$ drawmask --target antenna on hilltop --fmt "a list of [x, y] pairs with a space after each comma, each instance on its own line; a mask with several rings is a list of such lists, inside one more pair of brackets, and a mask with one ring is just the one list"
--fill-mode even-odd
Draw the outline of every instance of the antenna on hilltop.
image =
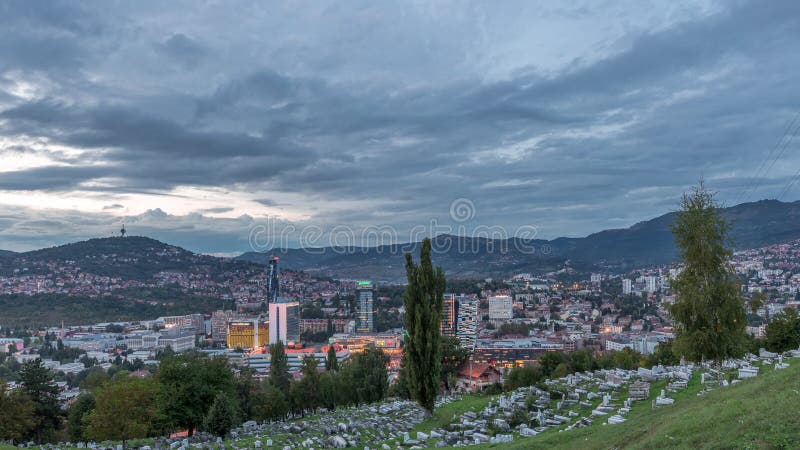
[[123, 222], [120, 232], [120, 237], [124, 237], [126, 233], [126, 231], [124, 223]]

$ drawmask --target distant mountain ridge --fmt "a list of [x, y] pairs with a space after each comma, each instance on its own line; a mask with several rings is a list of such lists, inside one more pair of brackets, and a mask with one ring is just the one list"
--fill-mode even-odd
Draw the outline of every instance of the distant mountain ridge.
[[[433, 240], [434, 262], [441, 265], [449, 276], [464, 277], [500, 276], [523, 272], [539, 273], [557, 270], [567, 263], [576, 270], [585, 271], [602, 269], [621, 270], [644, 266], [670, 263], [678, 258], [670, 228], [675, 219], [675, 213], [671, 212], [650, 220], [640, 222], [628, 228], [606, 230], [581, 238], [563, 238], [524, 241], [516, 238], [499, 240], [441, 235]], [[310, 249], [274, 249], [264, 253], [250, 252], [240, 255], [238, 259], [262, 263], [272, 254], [281, 257], [281, 267], [307, 271], [340, 278], [367, 278], [380, 281], [402, 281], [404, 277], [403, 252], [418, 253], [419, 243], [370, 247], [330, 247]], [[721, 209], [722, 216], [731, 223], [730, 235], [734, 249], [749, 249], [800, 238], [800, 202], [782, 202], [775, 200], [763, 200]]]

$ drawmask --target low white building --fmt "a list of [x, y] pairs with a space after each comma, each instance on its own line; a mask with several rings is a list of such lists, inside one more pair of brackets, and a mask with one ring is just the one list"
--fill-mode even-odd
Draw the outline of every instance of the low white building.
[[513, 300], [511, 296], [505, 295], [499, 295], [497, 296], [491, 296], [488, 298], [489, 312], [489, 320], [502, 320], [513, 319]]

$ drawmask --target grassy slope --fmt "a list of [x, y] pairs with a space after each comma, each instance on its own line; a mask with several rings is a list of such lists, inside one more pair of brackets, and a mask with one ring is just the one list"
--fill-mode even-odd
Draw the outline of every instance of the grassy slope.
[[476, 396], [468, 395], [459, 400], [445, 405], [435, 410], [432, 416], [414, 427], [411, 437], [416, 437], [416, 432], [423, 432], [428, 433], [432, 430], [438, 428], [443, 428], [451, 422], [454, 415], [460, 415], [468, 411], [479, 412], [490, 402], [491, 397], [485, 396]]
[[770, 367], [762, 368], [762, 374], [755, 378], [713, 392], [701, 397], [694, 395], [698, 386], [689, 389], [682, 395], [673, 395], [677, 400], [674, 406], [651, 410], [647, 403], [641, 401], [625, 423], [616, 425], [601, 425], [598, 419], [592, 427], [559, 433], [545, 433], [538, 437], [518, 439], [508, 444], [486, 445], [471, 448], [502, 448], [506, 450], [540, 448], [570, 448], [593, 449], [627, 448], [636, 449], [663, 448], [800, 448], [800, 417], [797, 406], [800, 401], [800, 359], [793, 359], [788, 369], [775, 371]]

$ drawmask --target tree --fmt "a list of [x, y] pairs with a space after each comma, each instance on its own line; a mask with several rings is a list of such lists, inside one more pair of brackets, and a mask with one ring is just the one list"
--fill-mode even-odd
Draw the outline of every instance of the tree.
[[326, 370], [335, 372], [338, 371], [338, 362], [335, 350], [333, 345], [329, 345], [327, 353], [326, 366]]
[[398, 397], [404, 399], [410, 399], [411, 394], [410, 394], [408, 382], [408, 371], [406, 361], [406, 355], [404, 354], [401, 360], [399, 370], [394, 384], [389, 389], [388, 395], [391, 397]]
[[96, 406], [95, 398], [91, 393], [81, 394], [72, 406], [70, 407], [67, 420], [69, 436], [73, 442], [83, 441], [88, 439], [88, 435], [86, 431], [88, 426], [88, 415], [94, 410]]
[[317, 361], [314, 356], [308, 355], [303, 358], [301, 367], [302, 377], [300, 381], [296, 383], [292, 383], [290, 388], [292, 404], [293, 409], [304, 414], [307, 410], [315, 411], [320, 403], [320, 375], [317, 369]]
[[110, 380], [109, 374], [100, 366], [90, 368], [86, 371], [81, 373], [86, 375], [80, 383], [81, 389], [88, 390], [94, 392]]
[[[752, 314], [756, 315], [761, 307], [766, 307], [767, 303], [767, 296], [762, 292], [756, 292], [752, 297], [750, 301], [750, 307]], [[768, 308], [765, 308], [765, 311], [768, 315]]]
[[290, 378], [288, 368], [288, 358], [285, 352], [282, 341], [280, 341], [270, 345], [270, 377], [273, 385], [283, 391], [284, 395], [288, 395], [290, 383]]
[[659, 365], [668, 366], [679, 364], [679, 358], [676, 357], [672, 349], [672, 341], [660, 342], [656, 347], [653, 353], [647, 359], [647, 363], [648, 367]]
[[[344, 372], [344, 377], [342, 381], [344, 385], [348, 384], [355, 388], [355, 403], [370, 403], [382, 400], [385, 396], [388, 389], [388, 373], [386, 367], [389, 361], [389, 357], [380, 349], [374, 348], [368, 348], [361, 353], [354, 355], [349, 364], [340, 372]], [[354, 399], [351, 398], [339, 403], [352, 403]]]
[[766, 346], [769, 351], [778, 352], [782, 352], [800, 347], [800, 319], [796, 310], [792, 308], [786, 308], [783, 312], [775, 316], [773, 320], [766, 326]]
[[253, 418], [259, 421], [283, 419], [289, 411], [289, 405], [283, 391], [272, 384], [270, 380], [265, 380], [262, 385], [260, 390], [252, 401], [253, 405]]
[[453, 336], [443, 336], [440, 343], [441, 365], [441, 380], [447, 390], [451, 389], [451, 384], [459, 367], [469, 358], [470, 352], [461, 346], [459, 339]]
[[408, 284], [404, 295], [405, 325], [408, 334], [405, 345], [407, 360], [409, 390], [412, 397], [431, 415], [433, 411], [435, 399], [439, 389], [441, 367], [440, 350], [440, 325], [444, 291], [446, 285], [445, 276], [440, 266], [434, 270], [431, 260], [431, 240], [427, 237], [422, 244], [420, 252], [420, 264], [415, 266], [410, 253], [406, 253], [406, 269]]
[[554, 372], [558, 365], [562, 363], [565, 359], [563, 354], [559, 352], [548, 351], [541, 356], [538, 361], [543, 373], [545, 377], [550, 377]]
[[209, 359], [193, 354], [189, 354], [173, 358], [162, 360], [156, 376], [160, 385], [159, 398], [159, 404], [164, 415], [172, 425], [187, 428], [189, 436], [193, 435], [195, 429], [205, 421], [208, 410], [218, 394], [223, 393], [232, 399], [236, 397], [235, 379], [224, 358], [215, 358]]
[[339, 378], [337, 373], [329, 370], [321, 374], [319, 384], [320, 385], [319, 392], [319, 396], [320, 406], [325, 408], [331, 411], [335, 410], [337, 403], [337, 387]]
[[230, 398], [224, 394], [221, 393], [216, 396], [212, 405], [203, 423], [203, 430], [217, 436], [224, 437], [234, 427], [238, 424], [235, 408], [232, 404]]
[[99, 390], [96, 396], [94, 409], [86, 418], [87, 423], [86, 434], [89, 438], [97, 441], [104, 440], [120, 440], [124, 442], [130, 439], [146, 437], [155, 433], [159, 418], [157, 404], [158, 386], [153, 378], [144, 378], [126, 377], [107, 384]]
[[30, 398], [34, 405], [35, 419], [35, 433], [37, 442], [41, 443], [44, 436], [60, 427], [61, 413], [58, 401], [58, 388], [53, 382], [53, 373], [45, 367], [40, 358], [23, 364], [19, 374], [19, 378], [23, 391]]
[[512, 368], [505, 380], [505, 389], [510, 390], [514, 390], [520, 387], [532, 386], [543, 380], [544, 378], [541, 368], [533, 366], [525, 366], [523, 367], [516, 367]]
[[253, 401], [259, 389], [259, 385], [257, 381], [254, 377], [256, 371], [251, 368], [245, 367], [240, 370], [236, 383], [236, 388], [238, 403], [241, 414], [240, 416], [245, 419], [253, 417]]
[[697, 362], [708, 360], [714, 361], [718, 369], [720, 384], [722, 380], [722, 363], [724, 359], [739, 356], [743, 353], [746, 321], [743, 303], [735, 276], [728, 263], [731, 253], [727, 246], [727, 235], [728, 225], [720, 215], [713, 193], [707, 190], [702, 183], [689, 194], [684, 194], [679, 211], [672, 228], [678, 250], [685, 267], [672, 283], [676, 296], [676, 302], [669, 308], [676, 325], [675, 353]]
[[7, 386], [4, 382], [0, 381], [0, 425], [0, 440], [22, 441], [32, 435], [36, 428], [35, 407], [31, 399], [21, 390], [16, 390], [11, 392], [7, 392]]

